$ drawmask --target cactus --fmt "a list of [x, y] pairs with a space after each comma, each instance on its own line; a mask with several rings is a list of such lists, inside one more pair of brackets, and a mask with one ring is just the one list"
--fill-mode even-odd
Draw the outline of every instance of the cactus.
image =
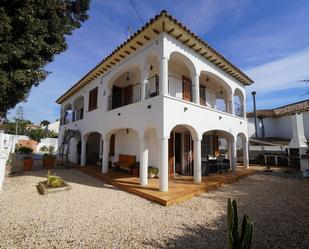
[[246, 215], [243, 216], [241, 235], [242, 236], [239, 236], [238, 225], [238, 220], [237, 205], [236, 200], [228, 199], [228, 237], [229, 249], [249, 249], [251, 246], [253, 230], [253, 224], [248, 216]]

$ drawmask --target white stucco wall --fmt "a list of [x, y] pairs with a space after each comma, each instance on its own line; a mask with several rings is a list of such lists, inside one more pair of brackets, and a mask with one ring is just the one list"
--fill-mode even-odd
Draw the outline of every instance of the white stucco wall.
[[[275, 137], [287, 139], [291, 139], [292, 137], [292, 129], [291, 115], [286, 116], [270, 118], [269, 117], [263, 118], [265, 137]], [[309, 141], [309, 112], [303, 112], [303, 118], [304, 126], [305, 136]], [[254, 137], [255, 135], [255, 130], [254, 119], [255, 118], [252, 117], [248, 118], [248, 133], [249, 137]], [[258, 118], [258, 133], [261, 138], [262, 135], [262, 123], [260, 118]]]
[[[120, 153], [137, 155], [137, 160], [139, 160], [139, 140], [146, 136], [146, 131], [150, 128], [154, 129], [156, 135], [153, 134], [147, 137], [149, 149], [149, 165], [157, 166], [159, 163], [159, 144], [158, 140], [169, 137], [170, 133], [174, 126], [184, 124], [190, 126], [194, 137], [201, 139], [204, 132], [217, 129], [225, 131], [236, 137], [238, 133], [244, 133], [247, 137], [247, 122], [245, 118], [237, 117], [231, 114], [215, 110], [168, 96], [158, 96], [112, 110], [107, 111], [107, 107], [108, 97], [111, 92], [111, 84], [118, 78], [121, 73], [125, 73], [130, 68], [140, 66], [141, 73], [149, 63], [149, 56], [156, 56], [159, 60], [163, 56], [169, 58], [172, 52], [177, 52], [187, 57], [193, 64], [195, 73], [199, 75], [203, 71], [215, 75], [225, 82], [232, 94], [237, 88], [245, 95], [245, 86], [219, 68], [202, 57], [197, 53], [167, 34], [159, 36], [157, 39], [145, 45], [102, 76], [94, 80], [62, 103], [62, 108], [69, 103], [73, 104], [74, 100], [80, 96], [84, 96], [84, 119], [76, 121], [72, 123], [60, 126], [59, 141], [60, 143], [64, 129], [70, 129], [79, 130], [84, 137], [91, 132], [99, 132], [104, 140], [121, 128], [123, 130], [128, 128], [137, 131], [136, 135], [126, 134], [116, 136], [116, 154]], [[89, 91], [95, 87], [98, 87], [98, 109], [88, 112], [88, 99]], [[175, 74], [180, 77], [192, 73], [174, 65], [169, 68], [168, 74]], [[72, 150], [70, 157], [74, 158]], [[211, 98], [207, 100], [213, 102]], [[187, 111], [183, 110], [187, 107]]]

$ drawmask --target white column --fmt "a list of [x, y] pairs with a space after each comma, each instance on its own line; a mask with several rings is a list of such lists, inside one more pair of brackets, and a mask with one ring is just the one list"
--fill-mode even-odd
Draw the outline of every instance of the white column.
[[233, 93], [230, 97], [229, 104], [230, 102], [230, 107], [229, 110], [230, 108], [229, 112], [230, 114], [235, 115], [234, 104], [234, 97]]
[[199, 75], [195, 75], [191, 78], [193, 78], [194, 94], [194, 103], [199, 104], [200, 104], [200, 97], [199, 82]]
[[86, 148], [87, 138], [82, 138], [81, 141], [81, 166], [85, 166], [86, 164]]
[[230, 141], [228, 141], [228, 157], [230, 161], [230, 170], [232, 170], [232, 142]]
[[166, 138], [162, 138], [164, 139], [159, 140], [160, 154], [160, 158], [159, 162], [160, 166], [159, 171], [159, 190], [163, 192], [167, 192], [168, 190], [168, 139]]
[[237, 154], [236, 147], [236, 143], [235, 138], [231, 143], [232, 147], [231, 145], [231, 157], [232, 167], [232, 171], [236, 171], [237, 165]]
[[194, 182], [196, 183], [200, 183], [201, 181], [202, 176], [201, 169], [201, 141], [199, 138], [198, 140], [194, 140]]
[[103, 144], [103, 149], [102, 166], [102, 173], [108, 173], [109, 156], [110, 144], [110, 140], [106, 139], [104, 139]]
[[148, 149], [147, 142], [144, 138], [140, 140], [140, 185], [144, 186], [148, 184]]
[[242, 100], [242, 105], [243, 117], [246, 118], [246, 100], [244, 100], [246, 99]]
[[159, 85], [160, 90], [160, 94], [163, 95], [167, 95], [168, 93], [168, 58], [163, 56], [162, 58], [161, 56], [160, 67]]
[[145, 99], [146, 95], [145, 93], [146, 89], [147, 80], [148, 76], [148, 68], [144, 67], [142, 67], [141, 70], [142, 73], [141, 74], [141, 101]]
[[248, 168], [249, 166], [249, 153], [248, 142], [246, 139], [243, 144], [243, 156], [244, 166]]

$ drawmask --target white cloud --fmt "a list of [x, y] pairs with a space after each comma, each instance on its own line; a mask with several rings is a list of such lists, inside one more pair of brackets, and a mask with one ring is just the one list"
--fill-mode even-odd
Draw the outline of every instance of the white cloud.
[[278, 90], [289, 89], [302, 86], [302, 83], [297, 81], [304, 79], [309, 79], [309, 47], [298, 52], [279, 60], [267, 63], [244, 71], [256, 82], [249, 87], [248, 88], [248, 92], [254, 90], [261, 92], [278, 91]]

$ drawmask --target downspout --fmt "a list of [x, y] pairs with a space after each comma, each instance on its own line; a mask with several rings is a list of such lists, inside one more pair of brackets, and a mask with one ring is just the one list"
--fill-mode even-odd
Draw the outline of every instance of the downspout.
[[259, 137], [258, 134], [257, 117], [256, 104], [256, 100], [255, 95], [256, 97], [256, 91], [253, 91], [252, 94], [253, 98], [254, 112], [255, 129], [255, 137], [257, 138]]

